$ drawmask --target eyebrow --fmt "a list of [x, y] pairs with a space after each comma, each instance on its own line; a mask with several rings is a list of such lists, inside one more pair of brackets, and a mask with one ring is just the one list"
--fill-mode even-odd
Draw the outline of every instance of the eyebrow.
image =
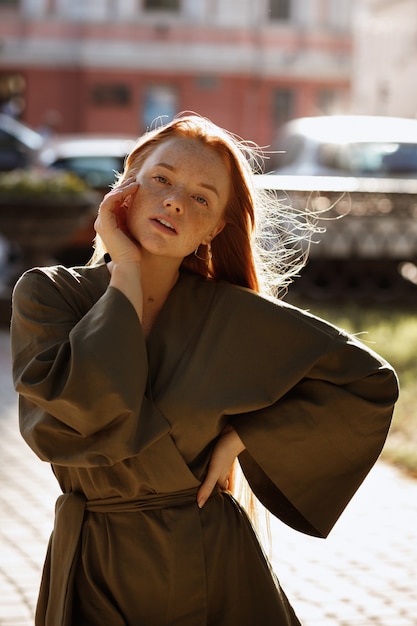
[[[215, 193], [217, 197], [219, 197], [219, 193], [216, 187], [207, 183], [201, 182], [203, 183], [199, 183], [199, 187], [200, 186], [211, 191]], [[160, 163], [155, 164], [155, 166], [163, 167], [171, 171], [175, 171], [175, 167], [169, 164], [164, 162], [160, 162]]]

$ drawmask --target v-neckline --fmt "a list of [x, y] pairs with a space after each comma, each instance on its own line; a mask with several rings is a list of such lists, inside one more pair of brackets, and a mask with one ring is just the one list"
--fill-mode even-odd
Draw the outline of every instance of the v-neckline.
[[166, 312], [173, 297], [183, 279], [183, 273], [180, 268], [177, 280], [169, 292], [164, 302], [159, 311], [155, 317], [154, 321], [148, 333], [146, 335], [144, 332], [146, 345], [149, 347], [151, 345], [153, 337], [158, 327], [161, 323], [161, 319], [165, 316]]

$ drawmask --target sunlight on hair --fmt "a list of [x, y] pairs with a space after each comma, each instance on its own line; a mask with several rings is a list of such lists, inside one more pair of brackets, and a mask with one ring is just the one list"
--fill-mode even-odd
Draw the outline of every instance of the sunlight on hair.
[[250, 487], [245, 477], [238, 460], [236, 458], [230, 477], [230, 491], [233, 496], [246, 511], [251, 521], [255, 531], [264, 547], [268, 547], [266, 555], [269, 560], [272, 555], [272, 541], [270, 523], [270, 513], [255, 496]]
[[[302, 193], [302, 201], [298, 192], [291, 198], [288, 191], [267, 188], [266, 183], [268, 176], [262, 176], [262, 187], [255, 178], [255, 186], [256, 227], [253, 246], [261, 293], [280, 299], [285, 296], [291, 283], [298, 277], [305, 266], [312, 246], [320, 243], [320, 236], [326, 232], [326, 222], [341, 219], [350, 211], [350, 194], [342, 193], [333, 201], [316, 191]], [[343, 210], [338, 212], [338, 207], [342, 205], [343, 199]]]

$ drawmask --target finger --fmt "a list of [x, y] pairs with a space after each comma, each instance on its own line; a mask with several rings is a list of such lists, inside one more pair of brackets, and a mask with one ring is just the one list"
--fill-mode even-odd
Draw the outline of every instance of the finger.
[[197, 503], [200, 510], [204, 506], [207, 500], [210, 496], [216, 486], [217, 480], [212, 478], [208, 475], [202, 484], [198, 492], [197, 497]]
[[134, 178], [130, 178], [125, 181], [115, 186], [111, 191], [123, 191], [127, 189], [133, 189], [139, 185], [139, 184]]
[[217, 485], [223, 490], [227, 490], [229, 485], [229, 472], [225, 473], [223, 470], [220, 474], [218, 469], [209, 466], [209, 469], [206, 477], [199, 489], [197, 496], [197, 503], [200, 508], [202, 508], [210, 496]]
[[117, 224], [117, 228], [121, 229], [125, 234], [129, 234], [127, 222], [127, 213], [129, 206], [129, 204], [126, 199], [120, 206], [116, 208], [114, 212], [115, 212]]
[[112, 190], [105, 195], [98, 209], [98, 217], [109, 219], [116, 218], [116, 223], [117, 227], [125, 226], [126, 220], [126, 212], [130, 207], [138, 188], [137, 182], [134, 182], [125, 187]]
[[116, 187], [111, 190], [105, 195], [101, 204], [99, 208], [106, 207], [110, 207], [116, 202], [120, 203], [125, 201], [129, 196], [133, 196], [137, 190], [139, 185], [134, 181], [128, 184]]

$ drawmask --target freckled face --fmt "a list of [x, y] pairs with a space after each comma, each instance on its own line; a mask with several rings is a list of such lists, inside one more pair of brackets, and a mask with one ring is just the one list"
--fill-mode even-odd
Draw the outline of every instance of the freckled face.
[[224, 227], [224, 210], [230, 194], [230, 176], [226, 161], [213, 149], [204, 145], [200, 140], [182, 137], [172, 137], [156, 147], [142, 165], [137, 178], [140, 185], [127, 215], [127, 224], [131, 234], [140, 244], [143, 249], [152, 254], [182, 259], [191, 253], [201, 244], [208, 244]]

